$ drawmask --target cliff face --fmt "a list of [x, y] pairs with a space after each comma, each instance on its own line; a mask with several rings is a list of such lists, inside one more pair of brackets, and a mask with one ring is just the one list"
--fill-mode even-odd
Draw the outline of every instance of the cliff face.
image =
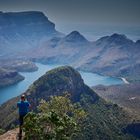
[[14, 71], [1, 68], [0, 69], [0, 88], [10, 85], [14, 84], [24, 79], [24, 77], [19, 74], [17, 73], [19, 72]]
[[[50, 33], [48, 32], [55, 32], [55, 27], [54, 23], [50, 22], [46, 16], [45, 18], [45, 16], [42, 12], [30, 11], [28, 12], [8, 12], [6, 13], [0, 12], [0, 22], [1, 20], [0, 25], [2, 27], [6, 27], [10, 29], [14, 28], [18, 30], [16, 31], [20, 31], [24, 29], [21, 28], [20, 30], [18, 29], [22, 26], [26, 26], [29, 30], [29, 27], [33, 27], [34, 25], [34, 27], [38, 25], [39, 26], [38, 29], [40, 28], [44, 29], [41, 25], [45, 27], [46, 31], [46, 32]], [[24, 34], [26, 31], [23, 32], [23, 33]], [[36, 28], [35, 30], [37, 30]], [[18, 28], [15, 28], [16, 27]]]
[[62, 35], [63, 34], [61, 34], [55, 30], [55, 24], [48, 20], [48, 18], [41, 12], [30, 11], [28, 12], [10, 12], [6, 13], [0, 12], [0, 56], [1, 57], [8, 56], [6, 57], [13, 56], [18, 52], [23, 52], [33, 47], [37, 47], [43, 40], [46, 40], [51, 37]]

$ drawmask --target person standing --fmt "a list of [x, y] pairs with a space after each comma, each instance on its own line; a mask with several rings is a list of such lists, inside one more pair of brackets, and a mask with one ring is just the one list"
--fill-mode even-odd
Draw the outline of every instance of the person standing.
[[26, 95], [21, 95], [21, 98], [19, 102], [17, 102], [17, 104], [19, 115], [19, 121], [20, 125], [19, 132], [19, 136], [22, 136], [22, 126], [24, 122], [23, 122], [25, 115], [29, 112], [30, 104], [27, 100], [25, 96]]

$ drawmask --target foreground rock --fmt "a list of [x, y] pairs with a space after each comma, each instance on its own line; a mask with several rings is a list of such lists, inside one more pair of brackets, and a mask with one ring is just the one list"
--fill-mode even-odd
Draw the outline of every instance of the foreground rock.
[[[17, 129], [10, 130], [2, 135], [0, 135], [0, 140], [17, 140], [18, 138], [18, 136], [19, 128], [15, 128]], [[22, 140], [24, 138], [20, 139]], [[23, 133], [23, 135], [24, 135], [24, 134]]]

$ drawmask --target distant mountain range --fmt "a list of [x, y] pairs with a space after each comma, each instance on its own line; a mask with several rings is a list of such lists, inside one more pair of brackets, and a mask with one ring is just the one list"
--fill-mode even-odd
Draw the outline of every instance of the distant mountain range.
[[55, 24], [48, 20], [48, 19], [44, 14], [40, 12], [31, 11], [29, 12], [22, 12], [6, 13], [0, 12], [0, 59], [9, 59], [7, 58], [21, 59], [35, 61], [47, 64], [47, 63], [51, 63], [68, 64], [73, 66], [78, 69], [98, 73], [103, 75], [107, 75], [117, 77], [124, 77], [131, 82], [135, 82], [140, 81], [140, 40], [135, 42], [129, 39], [124, 35], [119, 34], [115, 33], [112, 35], [103, 37], [93, 42], [89, 41], [82, 35], [77, 31], [73, 31], [69, 34], [65, 35], [55, 30]]
[[114, 35], [104, 37], [94, 42], [90, 42], [83, 37], [79, 32], [75, 31], [74, 31], [62, 38], [53, 38], [49, 40], [43, 45], [39, 47], [32, 49], [23, 55], [35, 61], [36, 61], [47, 64], [48, 63], [52, 63], [69, 64], [80, 70], [88, 71], [110, 76], [119, 77], [123, 77], [127, 78], [130, 82], [135, 82], [140, 80], [140, 45], [139, 41], [135, 42], [129, 39], [124, 35], [116, 34], [112, 34]]

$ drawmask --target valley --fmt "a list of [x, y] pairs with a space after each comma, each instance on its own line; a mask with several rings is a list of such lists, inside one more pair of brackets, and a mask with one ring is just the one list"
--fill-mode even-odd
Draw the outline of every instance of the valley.
[[[103, 37], [95, 41], [88, 41], [82, 34], [77, 31], [73, 31], [66, 35], [55, 30], [55, 24], [50, 21], [43, 13], [39, 12], [30, 11], [30, 12], [9, 13], [5, 13], [1, 12], [0, 15], [1, 22], [0, 27], [1, 38], [0, 39], [0, 59], [5, 60], [3, 59], [8, 59], [8, 60], [12, 59], [29, 60], [46, 64], [64, 64], [71, 65], [76, 68], [83, 71], [87, 71], [104, 75], [109, 76], [118, 77], [122, 77], [126, 78], [130, 82], [140, 82], [140, 76], [139, 78], [140, 73], [139, 68], [140, 70], [140, 41], [138, 40], [134, 42], [126, 36], [122, 34], [115, 33], [111, 35]], [[10, 20], [10, 22], [6, 22]]]

